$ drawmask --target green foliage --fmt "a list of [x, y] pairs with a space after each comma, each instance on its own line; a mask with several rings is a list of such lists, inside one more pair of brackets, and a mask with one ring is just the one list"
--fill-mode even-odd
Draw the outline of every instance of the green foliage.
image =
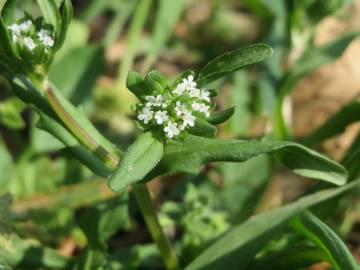
[[199, 74], [198, 80], [199, 86], [205, 85], [211, 82], [240, 69], [252, 64], [258, 63], [271, 57], [273, 53], [272, 48], [265, 44], [257, 44], [253, 45], [250, 45], [224, 54], [217, 57], [211, 61], [203, 68]]
[[163, 142], [158, 137], [158, 135], [147, 132], [140, 135], [132, 145], [127, 149], [117, 167], [111, 176], [108, 181], [109, 186], [115, 191], [121, 193], [125, 190], [128, 185], [135, 183], [142, 180], [157, 164], [163, 156], [164, 148]]
[[[0, 269], [245, 269], [305, 269], [316, 263], [327, 262], [335, 269], [358, 269], [358, 264], [346, 245], [359, 243], [352, 233], [356, 230], [360, 171], [360, 133], [356, 132], [335, 162], [326, 155], [331, 155], [323, 145], [325, 140], [345, 133], [359, 122], [359, 97], [355, 97], [305, 138], [293, 138], [293, 120], [285, 110], [291, 93], [299, 81], [326, 64], [336, 61], [360, 33], [349, 31], [316, 48], [318, 24], [329, 15], [348, 14], [341, 11], [346, 1], [339, 0], [273, 1], [207, 1], [145, 0], [134, 1], [92, 0], [86, 5], [70, 0], [0, 0], [0, 171]], [[244, 69], [259, 62], [263, 64], [250, 69]], [[140, 101], [136, 105], [131, 93]]]
[[194, 260], [186, 269], [215, 269], [233, 267], [235, 266], [241, 269], [249, 265], [252, 259], [260, 250], [275, 234], [280, 232], [289, 219], [306, 208], [325, 200], [338, 195], [348, 190], [358, 183], [354, 182], [343, 187], [324, 190], [314, 194], [306, 196], [296, 201], [283, 206], [252, 217], [242, 224], [235, 227], [214, 243]]
[[300, 215], [291, 222], [294, 229], [308, 238], [313, 242], [320, 248], [324, 250], [329, 257], [331, 262], [335, 269], [350, 269], [358, 269], [358, 265], [348, 249], [342, 240], [324, 223], [310, 212], [306, 211]]
[[250, 158], [263, 154], [270, 154], [276, 157], [296, 173], [303, 176], [313, 178], [330, 182], [334, 184], [341, 185], [345, 183], [347, 178], [346, 170], [342, 166], [312, 150], [298, 144], [292, 142], [243, 140], [226, 140], [208, 139], [194, 136], [190, 136], [181, 143], [167, 144], [165, 148], [164, 157], [159, 165], [159, 172], [155, 170], [155, 174], [161, 173], [174, 172], [198, 173], [202, 165], [209, 162], [218, 161], [242, 162]]

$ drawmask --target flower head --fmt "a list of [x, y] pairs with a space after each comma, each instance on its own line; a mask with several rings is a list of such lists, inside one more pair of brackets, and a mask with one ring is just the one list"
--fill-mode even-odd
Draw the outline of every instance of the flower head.
[[50, 48], [54, 47], [55, 42], [52, 36], [52, 29], [45, 29], [46, 25], [44, 27], [39, 25], [38, 23], [35, 24], [32, 19], [23, 19], [18, 22], [13, 23], [7, 27], [8, 31], [12, 38], [12, 42], [16, 51], [20, 57], [26, 57], [26, 61], [28, 61], [35, 65], [44, 63], [52, 58], [50, 56], [51, 51]]
[[177, 85], [172, 89], [165, 88], [163, 95], [151, 95], [145, 96], [142, 104], [138, 105], [137, 110], [138, 114], [138, 118], [141, 122], [141, 125], [147, 128], [154, 128], [159, 125], [167, 138], [171, 139], [177, 137], [191, 127], [195, 126], [196, 121], [196, 117], [203, 118], [209, 117], [211, 104], [210, 95], [209, 91], [205, 89], [198, 89], [193, 76], [189, 75], [188, 77], [183, 79], [182, 82]]

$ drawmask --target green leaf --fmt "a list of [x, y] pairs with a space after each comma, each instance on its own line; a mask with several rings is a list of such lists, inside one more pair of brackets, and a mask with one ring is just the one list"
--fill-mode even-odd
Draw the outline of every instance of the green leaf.
[[52, 25], [53, 25], [56, 34], [57, 33], [59, 32], [61, 19], [60, 18], [60, 14], [56, 4], [54, 1], [55, 0], [37, 0], [38, 5], [39, 5], [44, 17], [46, 22]]
[[163, 93], [165, 88], [167, 87], [167, 83], [166, 78], [163, 74], [156, 70], [152, 70], [146, 75], [145, 80], [151, 88], [154, 91], [158, 93]]
[[250, 266], [248, 270], [264, 270], [262, 269], [271, 270], [278, 270], [301, 269], [305, 269], [313, 264], [329, 260], [327, 254], [321, 250], [315, 247], [311, 247], [302, 245], [302, 246], [291, 247], [287, 247], [283, 250], [277, 252], [273, 252], [257, 260]]
[[198, 136], [210, 138], [215, 138], [216, 133], [217, 131], [216, 127], [211, 124], [205, 120], [198, 118], [196, 118], [195, 124], [194, 126], [189, 128], [188, 131], [192, 134]]
[[21, 129], [25, 127], [25, 123], [21, 115], [22, 111], [24, 110], [26, 106], [22, 101], [17, 98], [10, 98], [2, 102], [0, 102], [0, 123], [1, 123], [8, 127], [12, 129]]
[[145, 100], [145, 96], [150, 95], [152, 94], [152, 90], [150, 85], [144, 80], [140, 74], [134, 71], [129, 71], [126, 84], [127, 88], [140, 100]]
[[151, 132], [146, 132], [137, 137], [134, 143], [127, 149], [114, 172], [110, 177], [108, 181], [110, 188], [116, 192], [120, 192], [124, 191], [127, 186], [133, 183], [140, 181], [156, 166], [163, 156], [164, 146], [162, 141], [154, 136]]
[[235, 112], [235, 107], [232, 107], [225, 110], [218, 112], [212, 113], [207, 121], [211, 124], [214, 125], [220, 124], [228, 120]]
[[0, 0], [0, 13], [1, 13], [3, 8], [7, 1], [8, 0]]
[[328, 138], [332, 137], [344, 131], [346, 127], [352, 123], [360, 121], [360, 98], [357, 99], [344, 106], [330, 118], [322, 125], [311, 134], [307, 137], [300, 141], [304, 144], [311, 145], [323, 141]]
[[155, 61], [158, 55], [160, 54], [173, 30], [182, 12], [184, 5], [184, 0], [171, 1], [165, 0], [161, 0], [159, 4], [158, 14], [157, 14], [153, 32], [152, 35], [151, 46], [146, 56], [145, 63], [144, 61], [143, 71], [147, 71], [149, 68]]
[[1, 39], [0, 48], [0, 56], [5, 58], [5, 59], [13, 62], [15, 58], [16, 59], [19, 59], [19, 57], [13, 47], [5, 25], [3, 20], [0, 16], [0, 41]]
[[2, 258], [7, 264], [11, 266], [15, 269], [60, 269], [69, 269], [71, 263], [70, 259], [59, 254], [56, 250], [36, 244], [32, 241], [24, 240], [13, 234], [6, 236], [0, 235], [0, 262]]
[[273, 51], [271, 47], [265, 44], [254, 44], [237, 49], [226, 53], [217, 57], [209, 62], [201, 71], [198, 78], [197, 83], [202, 86], [210, 82], [218, 79], [229, 74], [249, 65], [257, 63], [272, 57]]
[[64, 2], [63, 9], [61, 17], [61, 22], [59, 32], [56, 39], [56, 44], [55, 42], [54, 48], [56, 51], [59, 50], [65, 41], [66, 36], [68, 28], [72, 18], [73, 14], [73, 9], [72, 5], [71, 0], [65, 0]]
[[127, 212], [128, 195], [118, 196], [108, 201], [102, 202], [94, 206], [87, 209], [85, 213], [81, 217], [79, 223], [80, 227], [85, 234], [88, 240], [88, 246], [92, 249], [106, 250], [106, 241], [118, 230], [128, 221], [128, 210]]
[[332, 264], [337, 270], [341, 270], [345, 269], [350, 270], [355, 270], [360, 269], [356, 261], [348, 249], [343, 241], [337, 236], [335, 232], [330, 229], [327, 225], [309, 211], [306, 211], [297, 217], [292, 220], [291, 223], [292, 227], [298, 232], [304, 235], [317, 245], [319, 248], [323, 249], [330, 258]]
[[1, 16], [3, 20], [6, 24], [10, 24], [15, 21], [15, 14], [16, 4], [16, 0], [1, 0], [3, 1], [2, 6], [3, 4], [1, 11]]
[[341, 165], [314, 151], [299, 144], [291, 142], [275, 141], [239, 140], [229, 140], [209, 139], [190, 135], [181, 143], [170, 143], [166, 145], [164, 157], [153, 174], [158, 174], [170, 172], [181, 172], [193, 174], [197, 174], [203, 164], [215, 161], [219, 161], [242, 162], [250, 158], [263, 154], [269, 154], [274, 156], [281, 160], [284, 165], [291, 169], [296, 173], [303, 176], [326, 181], [337, 185], [341, 185], [345, 183], [347, 179], [347, 172]]
[[99, 75], [103, 72], [104, 66], [104, 51], [100, 46], [94, 45], [87, 45], [73, 49], [66, 54], [63, 58], [51, 67], [49, 74], [49, 78], [56, 87], [62, 91], [63, 95], [69, 99], [73, 104], [78, 105], [90, 98], [92, 90]]
[[305, 209], [336, 196], [350, 189], [359, 184], [359, 181], [341, 187], [328, 189], [303, 197], [296, 201], [281, 207], [270, 210], [252, 217], [242, 224], [235, 227], [214, 243], [194, 260], [185, 270], [202, 269], [210, 270], [213, 269], [246, 269], [253, 259], [256, 254], [285, 226], [288, 220]]
[[349, 173], [349, 179], [350, 181], [356, 178], [360, 173], [360, 133], [359, 133], [352, 143], [343, 159], [342, 163]]

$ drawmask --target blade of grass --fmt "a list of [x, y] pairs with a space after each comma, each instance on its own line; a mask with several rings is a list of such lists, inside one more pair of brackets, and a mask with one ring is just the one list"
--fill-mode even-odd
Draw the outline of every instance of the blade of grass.
[[139, 45], [139, 41], [142, 30], [148, 16], [149, 11], [151, 6], [152, 0], [141, 0], [139, 4], [137, 5], [135, 13], [132, 21], [130, 25], [129, 30], [125, 52], [126, 52], [120, 66], [118, 74], [118, 80], [121, 85], [125, 85], [127, 73], [128, 73], [133, 63], [136, 52]]
[[142, 72], [144, 74], [148, 72], [150, 68], [153, 64], [163, 48], [178, 20], [182, 12], [185, 2], [184, 0], [175, 0], [171, 1], [167, 0], [160, 0], [159, 8], [152, 36], [151, 45], [150, 49], [147, 54], [143, 65]]
[[359, 269], [357, 264], [351, 253], [346, 246], [342, 240], [323, 222], [309, 211], [306, 211], [297, 217], [292, 220], [291, 223], [292, 226], [296, 231], [310, 239], [313, 242], [320, 248], [325, 251], [331, 260], [332, 265], [338, 270], [357, 270]]

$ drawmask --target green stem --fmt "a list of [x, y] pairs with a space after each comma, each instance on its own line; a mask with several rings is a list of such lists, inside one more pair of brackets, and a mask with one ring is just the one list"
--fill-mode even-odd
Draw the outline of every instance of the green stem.
[[[45, 83], [45, 94], [51, 107], [65, 126], [82, 144], [90, 150], [95, 151], [95, 154], [100, 157], [111, 171], [115, 170], [120, 159], [116, 154], [109, 152], [106, 148], [101, 146], [90, 136], [72, 116], [70, 112], [66, 110], [66, 109], [58, 99], [58, 95], [54, 95], [50, 84]], [[150, 233], [153, 239], [158, 246], [159, 249], [167, 267], [172, 270], [179, 269], [176, 255], [165, 235], [161, 227], [157, 217], [156, 211], [149, 193], [148, 187], [144, 184], [135, 184], [133, 187], [133, 191], [147, 225]], [[97, 150], [101, 148], [101, 152]]]
[[133, 187], [134, 194], [148, 228], [154, 240], [158, 246], [165, 262], [167, 268], [173, 270], [180, 269], [176, 255], [174, 251], [171, 247], [171, 245], [167, 238], [164, 234], [162, 228], [156, 215], [156, 211], [151, 199], [149, 191], [145, 184], [134, 184]]

